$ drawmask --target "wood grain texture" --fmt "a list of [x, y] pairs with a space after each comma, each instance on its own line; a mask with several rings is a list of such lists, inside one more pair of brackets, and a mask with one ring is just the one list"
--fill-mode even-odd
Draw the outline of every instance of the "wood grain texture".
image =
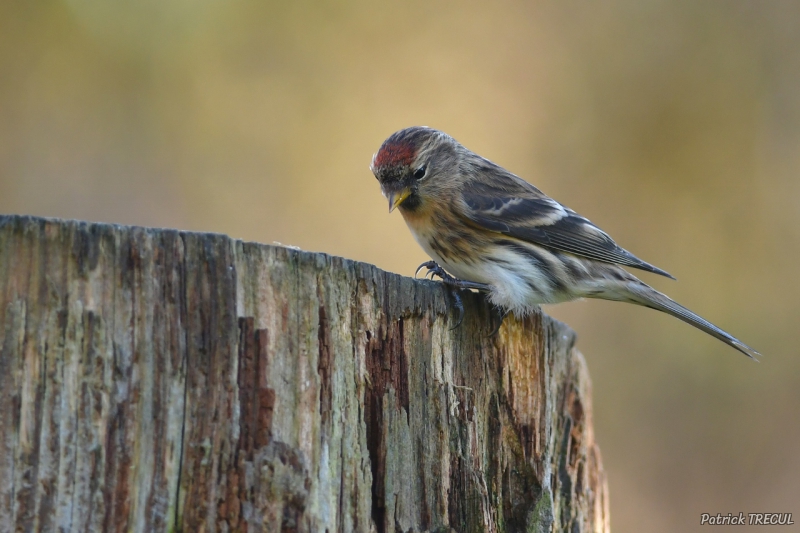
[[466, 312], [463, 325], [452, 330], [451, 296], [439, 283], [412, 280], [343, 258], [239, 241], [220, 235], [8, 216], [0, 222], [0, 531], [367, 532], [608, 531], [608, 491], [592, 429], [590, 383], [583, 358], [573, 347], [574, 335], [567, 327], [540, 313], [519, 322], [509, 317], [496, 337], [486, 338], [492, 326], [491, 311], [480, 295], [464, 293]]

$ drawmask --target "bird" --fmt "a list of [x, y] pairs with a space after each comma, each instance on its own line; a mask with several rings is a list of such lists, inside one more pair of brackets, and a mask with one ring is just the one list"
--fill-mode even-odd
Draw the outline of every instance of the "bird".
[[522, 318], [542, 304], [553, 304], [587, 298], [626, 302], [658, 310], [673, 316], [705, 332], [753, 359], [760, 356], [759, 352], [642, 281], [622, 267], [627, 267], [675, 279], [667, 272], [640, 259], [617, 244], [609, 235], [587, 219], [548, 196], [533, 185], [497, 164], [473, 152], [444, 132], [424, 126], [414, 126], [397, 131], [388, 137], [373, 156], [370, 168], [389, 204], [389, 211], [399, 210], [416, 241], [432, 260], [422, 264], [417, 271], [423, 268], [457, 290], [474, 289], [485, 292], [491, 304], [502, 311], [502, 318], [511, 313]]

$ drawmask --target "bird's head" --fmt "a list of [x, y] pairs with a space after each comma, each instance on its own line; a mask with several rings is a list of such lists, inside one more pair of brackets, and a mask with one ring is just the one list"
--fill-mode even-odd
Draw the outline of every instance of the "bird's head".
[[427, 195], [434, 192], [441, 183], [435, 178], [451, 167], [454, 160], [456, 143], [452, 138], [440, 131], [426, 127], [411, 127], [396, 132], [385, 140], [373, 158], [370, 168], [379, 182], [384, 196], [388, 199], [390, 212], [401, 205], [403, 210], [414, 211], [421, 205]]

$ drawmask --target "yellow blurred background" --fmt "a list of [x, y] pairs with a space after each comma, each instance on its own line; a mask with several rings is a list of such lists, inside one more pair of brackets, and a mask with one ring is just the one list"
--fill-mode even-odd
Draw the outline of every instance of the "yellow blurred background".
[[359, 259], [408, 276], [425, 258], [396, 212], [390, 216], [368, 164], [384, 138], [401, 127], [422, 124], [445, 130], [470, 148], [517, 173], [604, 228], [625, 248], [679, 277], [679, 283], [643, 273], [642, 278], [766, 354], [758, 365], [721, 343], [664, 314], [611, 302], [577, 302], [546, 309], [576, 329], [594, 381], [595, 426], [610, 480], [612, 525], [615, 531], [664, 532], [700, 530], [700, 513], [792, 512], [800, 525], [800, 304], [800, 3], [720, 0], [574, 2], [423, 2], [201, 0], [197, 1], [3, 0], [0, 4], [0, 211], [225, 233], [247, 240], [282, 243]]

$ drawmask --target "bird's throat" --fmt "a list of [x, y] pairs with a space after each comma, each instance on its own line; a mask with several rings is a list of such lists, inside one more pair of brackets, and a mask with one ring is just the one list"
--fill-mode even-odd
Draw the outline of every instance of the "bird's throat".
[[422, 201], [420, 197], [416, 192], [412, 192], [398, 207], [403, 212], [409, 213], [413, 213], [419, 210], [422, 204]]

